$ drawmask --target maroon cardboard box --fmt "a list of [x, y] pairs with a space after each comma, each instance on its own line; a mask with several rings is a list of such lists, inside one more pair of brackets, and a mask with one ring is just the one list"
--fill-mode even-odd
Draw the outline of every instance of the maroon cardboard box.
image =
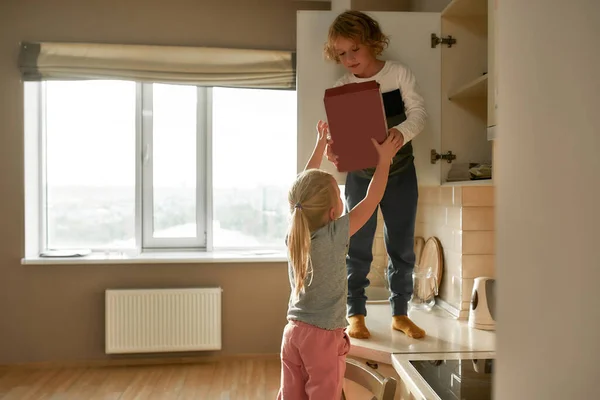
[[331, 137], [333, 141], [332, 150], [338, 157], [338, 163], [337, 168], [339, 172], [349, 172], [376, 167], [378, 160], [378, 154], [371, 141], [371, 137], [381, 143], [386, 139], [388, 131], [381, 92], [378, 84], [375, 80], [359, 83], [352, 83], [325, 90], [324, 103]]

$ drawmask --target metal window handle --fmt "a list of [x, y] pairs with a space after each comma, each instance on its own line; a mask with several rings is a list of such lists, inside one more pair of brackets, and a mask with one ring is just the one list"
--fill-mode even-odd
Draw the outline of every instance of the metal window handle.
[[150, 157], [150, 144], [146, 144], [142, 155], [142, 160], [143, 164], [146, 164], [148, 161]]

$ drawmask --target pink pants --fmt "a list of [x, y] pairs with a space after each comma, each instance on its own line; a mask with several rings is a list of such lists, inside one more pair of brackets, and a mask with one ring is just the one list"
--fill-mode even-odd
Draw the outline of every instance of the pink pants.
[[350, 349], [350, 341], [343, 329], [329, 330], [322, 329], [299, 321], [289, 321], [284, 330], [281, 353], [282, 370], [281, 377], [281, 385], [277, 400], [337, 400], [341, 398], [346, 356]]

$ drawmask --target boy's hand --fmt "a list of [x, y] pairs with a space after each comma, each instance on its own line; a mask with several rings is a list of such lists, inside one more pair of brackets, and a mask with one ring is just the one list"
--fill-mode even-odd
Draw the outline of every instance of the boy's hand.
[[402, 146], [403, 142], [403, 138], [402, 135], [398, 135], [390, 134], [382, 144], [379, 144], [375, 139], [371, 139], [378, 153], [379, 157], [379, 163], [384, 163], [389, 164], [394, 156]]
[[388, 135], [391, 136], [397, 136], [399, 139], [401, 144], [400, 145], [401, 148], [404, 144], [404, 137], [402, 133], [397, 129], [396, 128], [392, 128], [388, 130]]

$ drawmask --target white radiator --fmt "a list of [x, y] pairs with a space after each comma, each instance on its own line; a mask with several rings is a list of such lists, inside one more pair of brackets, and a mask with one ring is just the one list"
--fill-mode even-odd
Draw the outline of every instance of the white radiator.
[[221, 288], [195, 288], [191, 289], [153, 289], [105, 290], [105, 350], [107, 354], [142, 353], [217, 350], [221, 350]]

